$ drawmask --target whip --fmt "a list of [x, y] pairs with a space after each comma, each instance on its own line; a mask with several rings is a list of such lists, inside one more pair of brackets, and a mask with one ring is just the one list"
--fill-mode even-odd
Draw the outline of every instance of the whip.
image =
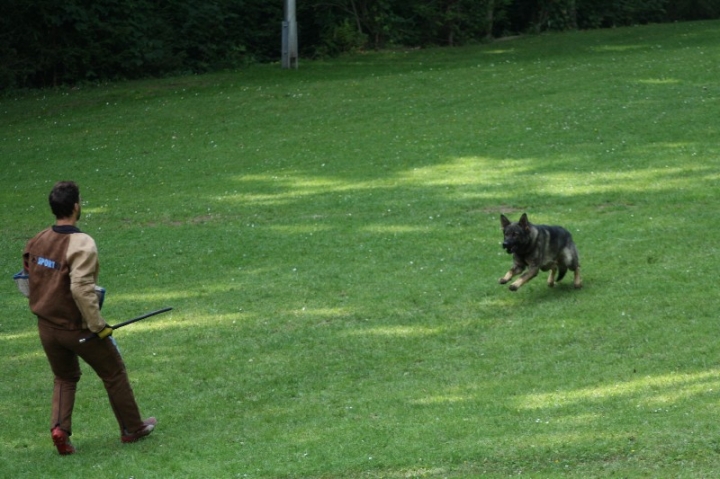
[[[161, 309], [147, 313], [132, 319], [122, 322], [110, 327], [114, 330], [128, 325], [146, 318], [163, 313], [164, 313], [173, 309], [172, 307], [167, 307], [162, 309]], [[79, 340], [80, 343], [84, 343], [97, 337], [97, 333], [93, 333], [93, 334], [85, 338]]]

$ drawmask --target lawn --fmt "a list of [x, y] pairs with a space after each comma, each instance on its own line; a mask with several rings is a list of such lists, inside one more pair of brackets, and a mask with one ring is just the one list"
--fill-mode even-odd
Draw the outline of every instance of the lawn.
[[[327, 61], [303, 61], [295, 72], [264, 64], [243, 71], [0, 95], [0, 231], [6, 244], [0, 253], [0, 369], [0, 476], [11, 478], [447, 478], [552, 477], [713, 478], [720, 469], [720, 354], [715, 277], [720, 224], [714, 215], [720, 183], [720, 22], [701, 22], [522, 37], [462, 48], [364, 53]], [[53, 182], [76, 179], [84, 196], [81, 228], [97, 240], [101, 263], [100, 284], [108, 289], [103, 315], [112, 324], [167, 305], [174, 310], [115, 331], [142, 411], [159, 419], [158, 429], [140, 444], [122, 445], [101, 381], [85, 366], [74, 415], [75, 456], [58, 457], [48, 434], [52, 379], [28, 305], [12, 283], [26, 240], [53, 221], [46, 201]], [[585, 288], [574, 291], [570, 276], [551, 290], [540, 276], [515, 293], [497, 283], [512, 261], [501, 248], [500, 213], [515, 220], [525, 211], [535, 223], [561, 224], [572, 232], [580, 253]]]

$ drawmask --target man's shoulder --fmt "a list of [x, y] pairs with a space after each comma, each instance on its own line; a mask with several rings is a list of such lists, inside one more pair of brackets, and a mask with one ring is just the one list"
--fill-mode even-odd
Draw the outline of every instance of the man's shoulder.
[[53, 233], [53, 231], [52, 227], [48, 227], [39, 232], [29, 240], [28, 240], [27, 244], [29, 245], [36, 242], [42, 238], [48, 235]]
[[70, 243], [74, 249], [81, 250], [90, 250], [95, 251], [97, 250], [95, 242], [93, 238], [89, 235], [85, 233], [79, 231], [71, 235], [70, 239]]

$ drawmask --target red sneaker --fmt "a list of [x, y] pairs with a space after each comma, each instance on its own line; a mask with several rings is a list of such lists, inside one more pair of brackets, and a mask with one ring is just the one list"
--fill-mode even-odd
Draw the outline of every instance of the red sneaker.
[[156, 418], [151, 417], [144, 421], [143, 426], [137, 431], [133, 433], [128, 433], [126, 430], [121, 437], [121, 441], [124, 443], [129, 443], [137, 441], [142, 438], [148, 436], [154, 429], [157, 423]]
[[69, 455], [75, 453], [75, 449], [69, 440], [69, 436], [67, 432], [63, 430], [59, 427], [55, 427], [51, 432], [53, 442], [57, 449], [60, 455]]

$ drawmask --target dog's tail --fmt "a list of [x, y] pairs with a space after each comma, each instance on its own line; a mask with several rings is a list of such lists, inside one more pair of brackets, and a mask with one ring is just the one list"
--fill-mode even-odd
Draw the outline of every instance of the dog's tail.
[[559, 281], [563, 279], [566, 274], [568, 269], [567, 266], [563, 265], [559, 265], [558, 268], [558, 274], [556, 280], [557, 281]]

